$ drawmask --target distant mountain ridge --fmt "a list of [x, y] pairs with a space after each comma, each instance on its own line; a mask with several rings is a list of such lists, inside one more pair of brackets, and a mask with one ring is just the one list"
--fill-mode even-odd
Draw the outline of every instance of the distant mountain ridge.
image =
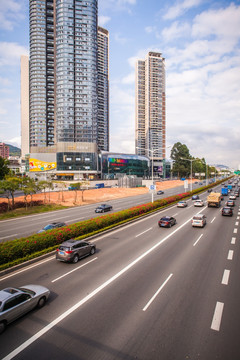
[[21, 156], [21, 149], [15, 146], [9, 144], [4, 144], [8, 146], [9, 146], [9, 155], [12, 156]]

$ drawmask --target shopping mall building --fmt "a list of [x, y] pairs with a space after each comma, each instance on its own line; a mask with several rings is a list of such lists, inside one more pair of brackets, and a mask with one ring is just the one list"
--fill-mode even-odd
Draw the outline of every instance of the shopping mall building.
[[167, 165], [164, 160], [160, 162], [152, 164], [149, 158], [145, 156], [133, 154], [124, 154], [112, 152], [102, 152], [98, 154], [98, 157], [94, 157], [92, 152], [81, 153], [72, 151], [70, 152], [48, 153], [41, 153], [31, 154], [26, 157], [26, 171], [31, 177], [41, 179], [71, 180], [93, 179], [91, 180], [102, 179], [113, 179], [122, 175], [134, 175], [143, 178], [152, 178], [152, 169], [154, 178], [158, 177], [165, 178], [168, 174]]

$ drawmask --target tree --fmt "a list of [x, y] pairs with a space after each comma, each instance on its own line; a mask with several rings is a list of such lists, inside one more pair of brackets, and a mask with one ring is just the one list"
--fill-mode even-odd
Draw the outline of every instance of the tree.
[[31, 202], [30, 204], [32, 207], [32, 198], [33, 194], [37, 194], [36, 193], [40, 188], [34, 179], [32, 179], [28, 177], [24, 178], [23, 177], [22, 184], [22, 189], [24, 193], [25, 197], [25, 201], [26, 207], [27, 209], [27, 197], [29, 194], [31, 198]]
[[190, 161], [182, 160], [185, 159], [192, 159], [191, 154], [190, 156], [189, 150], [185, 144], [180, 144], [182, 143], [179, 142], [175, 143], [171, 151], [171, 155], [170, 156], [173, 161], [173, 165], [172, 170], [173, 173], [177, 173], [178, 177], [188, 176], [191, 172], [190, 167], [191, 169], [191, 165]]
[[8, 204], [9, 202], [10, 196], [12, 199], [12, 209], [14, 209], [14, 193], [15, 191], [20, 189], [21, 187], [22, 179], [17, 177], [6, 176], [5, 179], [0, 181], [0, 189], [4, 190], [6, 192], [8, 200]]
[[0, 156], [0, 180], [4, 179], [6, 175], [8, 175], [10, 173], [10, 169], [8, 168], [9, 162], [9, 161], [5, 159]]

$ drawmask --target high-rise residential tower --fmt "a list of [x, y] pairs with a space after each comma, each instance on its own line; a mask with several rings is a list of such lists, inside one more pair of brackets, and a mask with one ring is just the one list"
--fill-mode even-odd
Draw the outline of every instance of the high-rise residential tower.
[[[29, 141], [30, 153], [39, 158], [41, 154], [56, 154], [56, 166], [58, 171], [84, 171], [88, 173], [97, 170], [98, 150], [108, 150], [109, 137], [108, 76], [108, 31], [97, 26], [98, 13], [98, 0], [30, 0], [30, 45], [29, 80]], [[53, 155], [49, 155], [45, 161], [53, 162]], [[99, 40], [98, 35], [102, 39], [103, 35], [107, 39]]]
[[138, 60], [136, 66], [136, 82], [135, 105], [135, 144], [136, 154], [149, 156], [153, 161], [152, 166], [155, 173], [161, 173], [160, 167], [161, 169], [162, 162], [165, 158], [166, 123], [165, 114], [165, 59], [163, 58], [161, 53], [149, 52], [147, 55], [145, 60]]
[[102, 28], [103, 27], [98, 27], [98, 145], [100, 150], [109, 151], [109, 34], [107, 30]]

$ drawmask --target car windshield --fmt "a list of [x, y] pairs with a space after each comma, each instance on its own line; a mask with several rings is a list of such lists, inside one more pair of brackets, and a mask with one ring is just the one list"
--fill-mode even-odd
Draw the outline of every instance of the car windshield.
[[170, 217], [164, 217], [159, 220], [165, 221], [169, 221], [170, 219]]
[[200, 216], [195, 216], [194, 215], [193, 220], [201, 220], [204, 219]]
[[23, 292], [31, 295], [35, 295], [36, 293], [33, 291], [29, 289], [23, 288], [19, 288], [17, 289]]
[[69, 251], [70, 249], [70, 247], [64, 246], [59, 246], [59, 250], [64, 251]]
[[48, 225], [43, 228], [44, 230], [48, 230], [53, 228], [53, 225], [50, 224]]

